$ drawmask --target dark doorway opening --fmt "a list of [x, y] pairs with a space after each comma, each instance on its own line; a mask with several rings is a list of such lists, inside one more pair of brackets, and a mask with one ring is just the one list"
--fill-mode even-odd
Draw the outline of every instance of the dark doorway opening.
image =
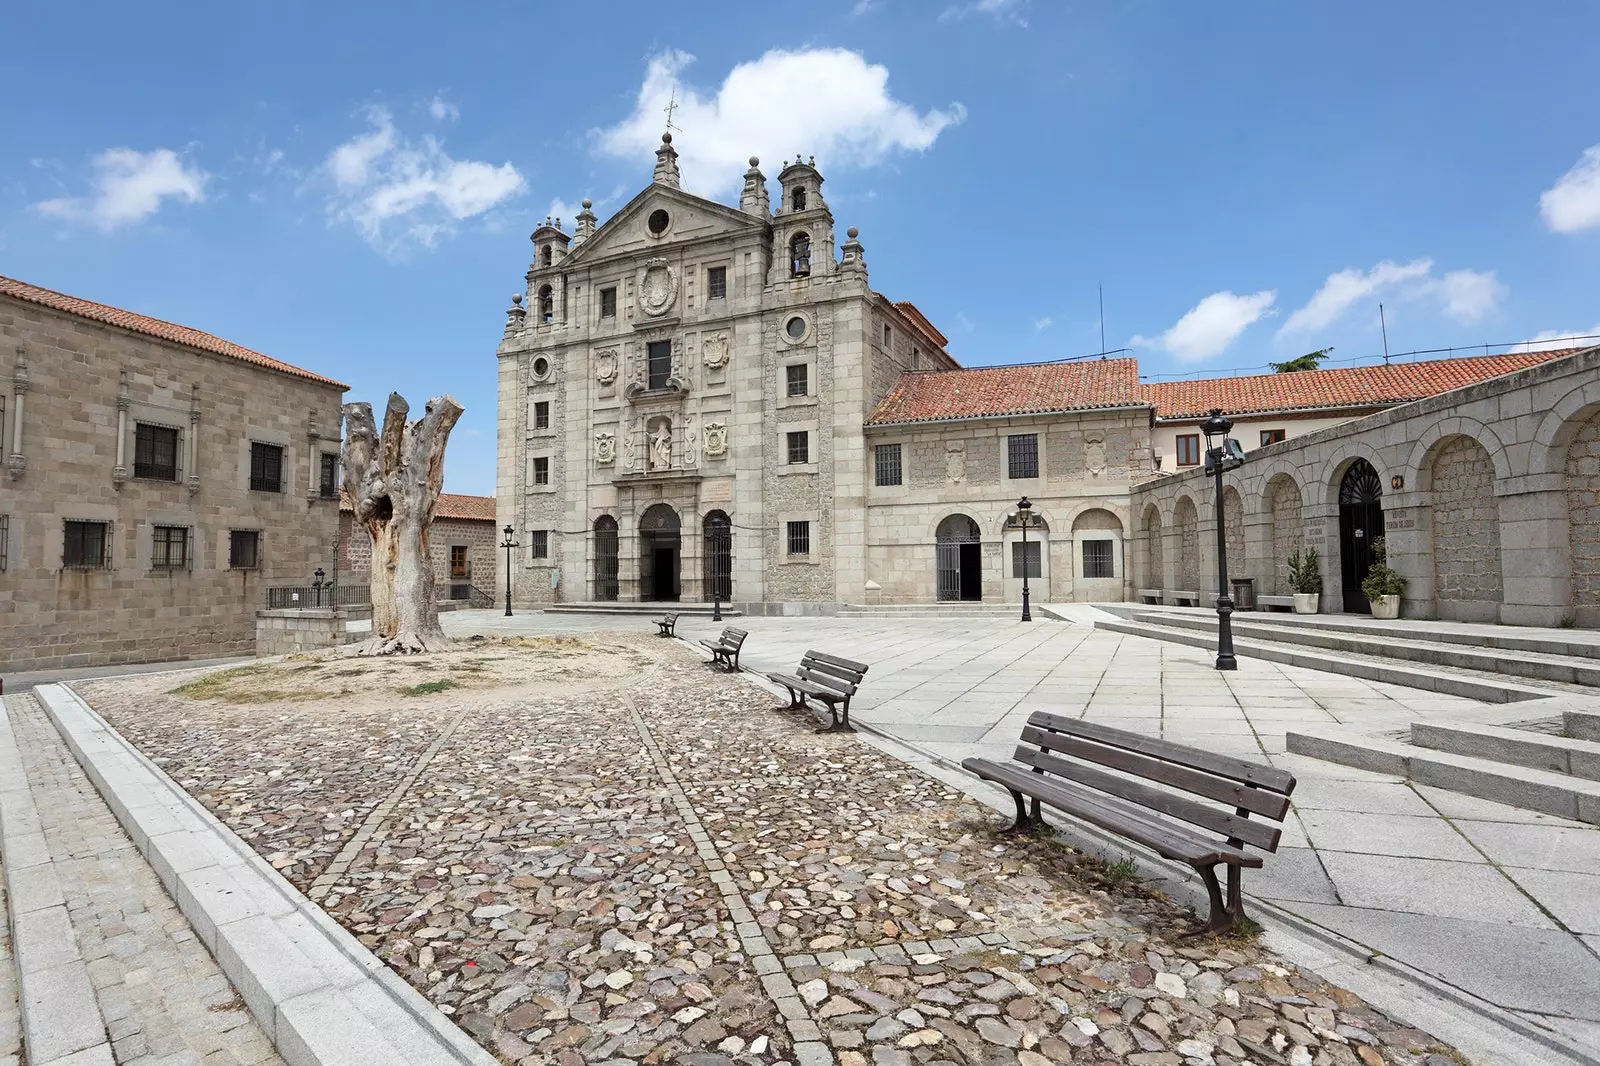
[[640, 528], [641, 542], [641, 574], [640, 591], [641, 599], [661, 601], [677, 601], [680, 597], [680, 558], [681, 538], [679, 516], [668, 504], [655, 504], [646, 510], [641, 518]]
[[619, 574], [618, 527], [615, 517], [603, 514], [594, 522], [595, 551], [594, 600], [599, 601], [617, 601], [619, 594]]
[[976, 521], [967, 515], [957, 514], [946, 517], [936, 529], [936, 592], [938, 601], [980, 601], [982, 597], [982, 563], [980, 533]]
[[703, 575], [703, 599], [727, 602], [732, 599], [731, 578], [732, 565], [731, 550], [732, 527], [730, 518], [722, 510], [714, 510], [707, 514], [704, 520]]
[[1372, 544], [1375, 538], [1384, 536], [1384, 517], [1381, 505], [1382, 487], [1378, 473], [1367, 460], [1358, 458], [1350, 466], [1342, 479], [1339, 492], [1341, 570], [1344, 611], [1355, 613], [1370, 613], [1370, 604], [1360, 588], [1373, 561]]

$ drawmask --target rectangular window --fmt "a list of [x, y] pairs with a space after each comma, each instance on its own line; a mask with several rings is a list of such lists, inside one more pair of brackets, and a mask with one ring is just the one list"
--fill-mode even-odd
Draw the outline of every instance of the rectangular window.
[[1025, 575], [1028, 579], [1042, 579], [1042, 544], [1035, 539], [1027, 542], [1017, 541], [1012, 542], [1012, 578], [1022, 579]]
[[672, 365], [672, 346], [670, 341], [657, 341], [648, 343], [647, 353], [648, 359], [648, 388], [652, 390], [667, 388], [671, 373]]
[[534, 457], [534, 485], [548, 485], [550, 481], [550, 459], [546, 457]]
[[470, 548], [466, 545], [452, 545], [449, 550], [450, 566], [450, 577], [454, 580], [467, 580], [470, 576], [470, 571], [468, 553]]
[[108, 523], [70, 520], [65, 522], [64, 535], [63, 567], [74, 569], [100, 569], [109, 567], [109, 548]]
[[808, 394], [808, 366], [802, 363], [785, 366], [786, 384], [786, 395], [790, 397], [803, 396]]
[[8, 569], [9, 543], [9, 515], [0, 515], [0, 573]]
[[528, 532], [530, 559], [547, 559], [549, 554], [549, 530], [530, 530]]
[[874, 450], [875, 464], [875, 483], [879, 486], [897, 486], [902, 484], [902, 468], [901, 447], [900, 443], [877, 445]]
[[256, 530], [231, 530], [230, 535], [229, 560], [229, 569], [257, 569], [260, 564], [260, 532]]
[[1262, 430], [1260, 433], [1260, 443], [1263, 446], [1284, 441], [1286, 438], [1286, 429], [1278, 429]]
[[920, 349], [915, 347], [914, 346], [911, 367], [914, 370], [920, 370]]
[[786, 523], [787, 529], [787, 554], [791, 556], [810, 556], [810, 521], [791, 521]]
[[600, 313], [603, 318], [616, 316], [616, 302], [617, 291], [615, 287], [600, 289]]
[[550, 429], [550, 401], [537, 401], [534, 406], [534, 429], [539, 430]]
[[1189, 434], [1187, 435], [1177, 435], [1176, 440], [1177, 453], [1176, 462], [1178, 466], [1199, 466], [1200, 459], [1199, 434]]
[[790, 465], [809, 463], [809, 431], [792, 431], [787, 434], [787, 460]]
[[1083, 563], [1083, 575], [1085, 579], [1098, 578], [1115, 578], [1114, 568], [1113, 541], [1100, 539], [1082, 541]]
[[178, 480], [178, 430], [168, 427], [137, 423], [135, 429], [135, 451], [134, 476], [138, 478], [174, 481]]
[[888, 324], [883, 324], [882, 345], [886, 350], [892, 348], [892, 343], [893, 333], [892, 326]]
[[1012, 479], [1029, 479], [1038, 477], [1038, 454], [1036, 434], [1022, 434], [1008, 436], [1008, 476]]
[[708, 299], [721, 299], [726, 297], [726, 268], [721, 266], [708, 268]]
[[188, 531], [187, 527], [155, 526], [153, 531], [152, 562], [152, 569], [182, 569], [188, 566]]
[[322, 499], [333, 499], [337, 497], [338, 491], [338, 469], [339, 455], [331, 453], [323, 453], [320, 457], [319, 484], [319, 494]]
[[251, 464], [250, 489], [254, 491], [282, 492], [283, 447], [277, 445], [258, 442], [251, 442]]

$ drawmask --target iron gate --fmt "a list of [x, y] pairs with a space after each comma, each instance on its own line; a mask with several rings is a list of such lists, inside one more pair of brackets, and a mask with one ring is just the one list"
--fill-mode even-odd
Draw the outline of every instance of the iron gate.
[[619, 597], [619, 559], [618, 528], [616, 520], [610, 516], [602, 516], [596, 520], [594, 528], [595, 544], [595, 559], [594, 598], [598, 601], [616, 601]]
[[704, 521], [704, 577], [705, 599], [727, 602], [731, 600], [731, 544], [732, 528], [730, 518], [721, 509], [709, 512]]
[[1378, 473], [1366, 459], [1358, 458], [1353, 462], [1342, 480], [1339, 493], [1342, 579], [1345, 612], [1370, 612], [1370, 605], [1360, 587], [1372, 563], [1373, 554], [1371, 546], [1375, 538], [1384, 536], [1384, 517], [1381, 504], [1382, 484]]
[[949, 516], [940, 523], [936, 531], [936, 587], [938, 601], [956, 601], [973, 597], [970, 590], [964, 588], [963, 577], [964, 568], [963, 557], [965, 551], [974, 550], [981, 540], [978, 524], [969, 516], [957, 514]]

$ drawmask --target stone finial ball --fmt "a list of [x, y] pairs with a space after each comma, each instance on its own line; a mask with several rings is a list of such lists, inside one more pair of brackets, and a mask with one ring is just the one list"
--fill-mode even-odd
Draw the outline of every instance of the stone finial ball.
[[852, 226], [847, 229], [847, 237], [853, 240], [857, 238], [859, 234], [859, 231], [857, 227]]
[[585, 210], [592, 208], [592, 202], [589, 198], [582, 199], [582, 206]]
[[512, 297], [512, 303], [515, 305], [520, 306], [523, 300], [523, 294], [519, 292], [520, 293], [514, 293]]
[[672, 144], [672, 138], [670, 132], [664, 132], [662, 138], [663, 144]]
[[749, 165], [753, 168], [759, 166], [759, 157], [752, 155], [749, 159]]

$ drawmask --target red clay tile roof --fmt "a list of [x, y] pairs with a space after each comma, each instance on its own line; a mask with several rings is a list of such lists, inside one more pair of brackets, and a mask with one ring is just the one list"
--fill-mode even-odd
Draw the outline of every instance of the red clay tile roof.
[[347, 385], [294, 366], [202, 331], [46, 289], [0, 275], [0, 294], [153, 337], [181, 344], [204, 351], [233, 358], [265, 368], [343, 390], [349, 390]]
[[1572, 353], [1578, 349], [1455, 358], [1428, 361], [1210, 379], [1143, 384], [1142, 393], [1155, 408], [1158, 419], [1173, 420], [1203, 418], [1216, 407], [1231, 415], [1303, 410], [1379, 407], [1414, 401], [1531, 367]]
[[[496, 518], [496, 499], [491, 497], [441, 493], [435, 507], [435, 518], [495, 522]], [[348, 494], [340, 488], [340, 511], [353, 512], [353, 504]]]
[[923, 313], [911, 301], [894, 301], [894, 306], [916, 324], [943, 348], [948, 344], [948, 338], [939, 331]]
[[1148, 403], [1140, 392], [1136, 359], [1122, 358], [940, 371], [903, 373], [867, 421], [868, 426], [1055, 412], [1123, 406], [1144, 406]]

